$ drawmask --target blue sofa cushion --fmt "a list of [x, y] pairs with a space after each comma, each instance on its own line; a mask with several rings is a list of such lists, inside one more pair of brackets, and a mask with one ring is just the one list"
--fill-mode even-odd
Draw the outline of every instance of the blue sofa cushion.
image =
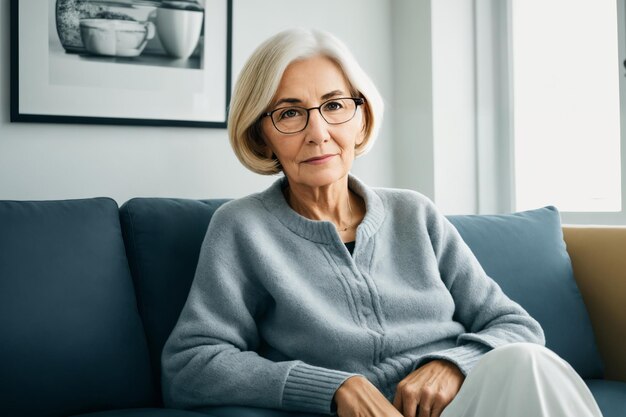
[[505, 215], [464, 215], [447, 217], [455, 226], [487, 272], [502, 288], [507, 295], [520, 304], [539, 321], [545, 331], [547, 347], [554, 351], [571, 364], [583, 378], [601, 378], [603, 373], [602, 364], [587, 311], [574, 278], [570, 260], [563, 238], [559, 213], [553, 206], [539, 209]]
[[174, 409], [154, 408], [139, 408], [137, 409], [124, 409], [98, 412], [78, 415], [71, 417], [219, 417], [206, 412], [201, 413], [190, 411]]
[[618, 381], [598, 380], [587, 380], [586, 382], [601, 410], [604, 417], [622, 417], [626, 416], [626, 383]]
[[209, 414], [214, 417], [327, 417], [328, 415], [313, 413], [309, 413], [293, 411], [288, 411], [273, 409], [242, 406], [216, 406], [197, 409], [197, 412]]
[[227, 200], [216, 200], [204, 201], [185, 199], [157, 198], [135, 198], [126, 202], [120, 209], [121, 222], [129, 262], [138, 296], [139, 309], [144, 322], [154, 374], [154, 385], [160, 390], [160, 357], [163, 346], [176, 323], [186, 299], [195, 274], [200, 248], [212, 215], [217, 208]]
[[132, 282], [124, 249], [116, 202], [106, 198], [79, 200], [30, 202], [0, 201], [0, 374], [0, 414], [15, 416], [61, 416], [115, 408], [150, 406], [156, 402], [152, 384], [147, 344], [138, 312]]

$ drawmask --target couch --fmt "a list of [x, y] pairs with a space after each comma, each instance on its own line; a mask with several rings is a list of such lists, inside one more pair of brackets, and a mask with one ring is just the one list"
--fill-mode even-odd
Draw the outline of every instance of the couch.
[[[58, 201], [0, 201], [0, 416], [178, 417], [209, 416], [219, 417], [304, 416], [300, 414], [224, 405], [195, 411], [165, 409], [160, 394], [160, 353], [167, 336], [175, 324], [193, 278], [199, 249], [212, 214], [225, 200], [193, 200], [162, 198], [135, 198], [120, 206], [109, 197]], [[626, 309], [622, 308], [626, 295], [626, 227], [562, 227], [557, 209], [549, 207], [510, 215], [448, 216], [491, 276], [518, 302], [540, 321], [545, 330], [548, 346], [567, 360], [586, 381], [606, 417], [626, 417]]]

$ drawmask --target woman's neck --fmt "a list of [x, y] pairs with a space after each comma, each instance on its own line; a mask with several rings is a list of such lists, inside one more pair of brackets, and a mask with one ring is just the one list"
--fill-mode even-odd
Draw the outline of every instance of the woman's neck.
[[330, 185], [321, 187], [304, 187], [298, 184], [289, 184], [284, 191], [286, 199], [289, 204], [296, 212], [305, 217], [314, 220], [323, 220], [332, 222], [336, 227], [339, 232], [344, 232], [355, 228], [360, 219], [355, 211], [354, 206], [360, 204], [356, 200], [357, 197], [348, 189], [347, 176], [339, 181]]

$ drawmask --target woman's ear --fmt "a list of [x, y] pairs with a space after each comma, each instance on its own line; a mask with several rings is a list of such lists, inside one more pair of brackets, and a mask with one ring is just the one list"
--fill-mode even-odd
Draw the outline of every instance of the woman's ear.
[[275, 159], [275, 155], [273, 150], [270, 145], [269, 141], [262, 135], [261, 134], [261, 139], [263, 142], [262, 147], [263, 145], [264, 152], [264, 156], [269, 159]]
[[259, 122], [254, 128], [254, 139], [256, 150], [260, 155], [262, 155], [268, 159], [272, 159], [274, 154], [274, 153], [270, 146], [268, 141], [263, 133], [263, 131]]
[[361, 112], [361, 128], [358, 134], [355, 144], [355, 148], [358, 149], [363, 142], [364, 142], [367, 135], [368, 129], [369, 112], [367, 107], [367, 101], [363, 105], [363, 112]]
[[362, 145], [365, 139], [367, 130], [365, 124], [362, 129], [359, 132], [356, 140], [355, 147], [356, 148], [357, 148], [361, 145]]

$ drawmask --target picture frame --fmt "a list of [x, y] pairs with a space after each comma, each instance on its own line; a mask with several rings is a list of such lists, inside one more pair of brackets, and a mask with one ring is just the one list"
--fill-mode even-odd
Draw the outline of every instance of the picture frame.
[[68, 123], [226, 128], [227, 114], [231, 88], [232, 0], [11, 0], [11, 122]]

